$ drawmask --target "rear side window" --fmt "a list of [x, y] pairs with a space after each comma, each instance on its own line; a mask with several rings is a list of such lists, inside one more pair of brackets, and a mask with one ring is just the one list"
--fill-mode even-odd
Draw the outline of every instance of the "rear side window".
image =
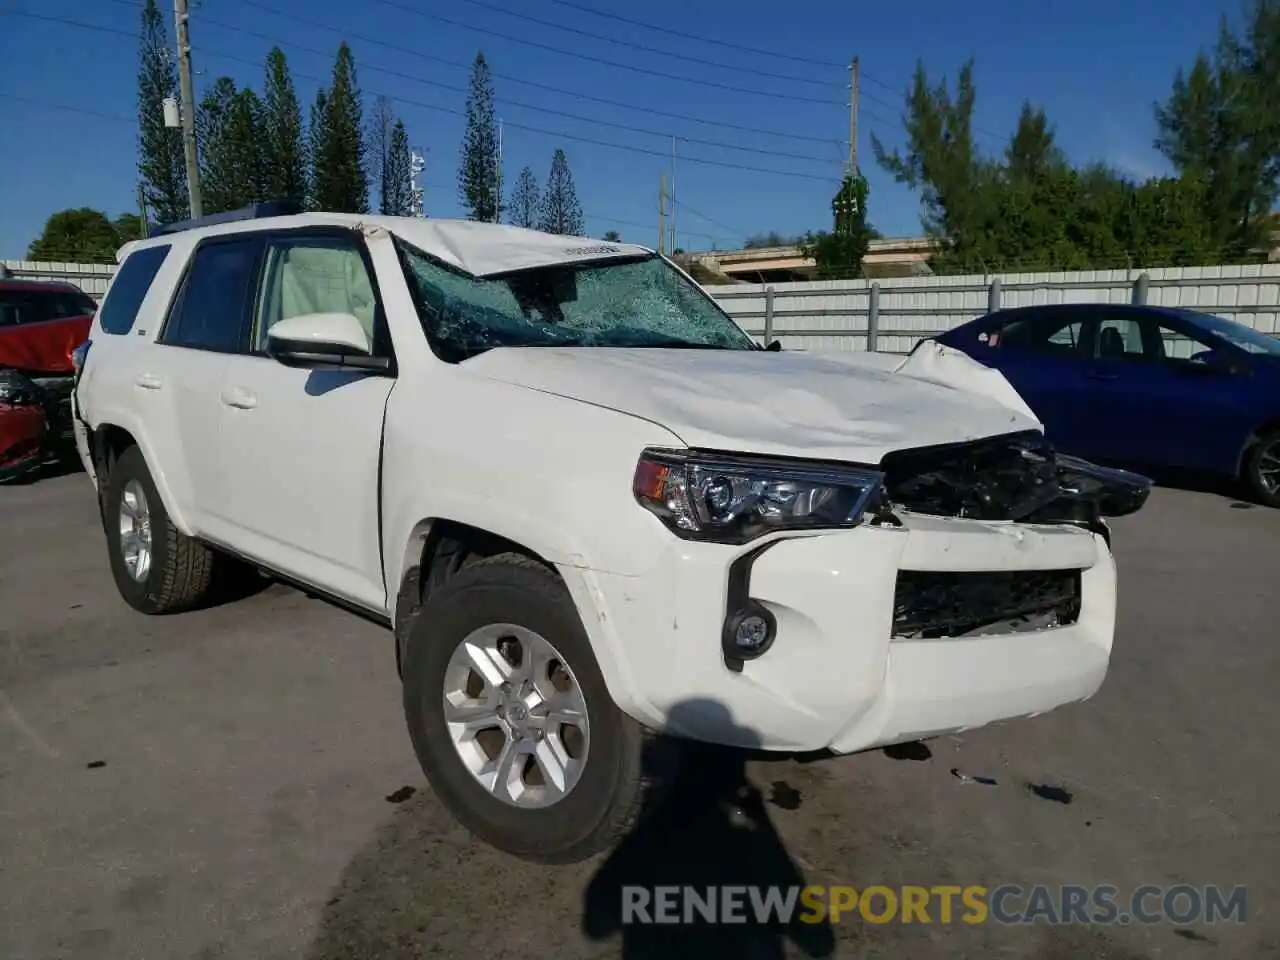
[[1070, 357], [1082, 355], [1082, 342], [1083, 318], [1078, 314], [1059, 311], [1048, 311], [1025, 315], [1007, 320], [988, 333], [988, 345], [999, 348]]
[[105, 334], [126, 335], [133, 327], [140, 307], [156, 276], [171, 249], [169, 245], [160, 245], [141, 249], [129, 255], [117, 272], [99, 312], [100, 327]]
[[261, 244], [255, 239], [206, 243], [197, 248], [164, 330], [162, 342], [169, 345], [224, 352], [238, 352], [245, 332], [249, 293], [256, 283]]
[[85, 294], [57, 288], [47, 290], [33, 289], [0, 289], [0, 327], [6, 327], [51, 321], [94, 314], [97, 308], [96, 303]]

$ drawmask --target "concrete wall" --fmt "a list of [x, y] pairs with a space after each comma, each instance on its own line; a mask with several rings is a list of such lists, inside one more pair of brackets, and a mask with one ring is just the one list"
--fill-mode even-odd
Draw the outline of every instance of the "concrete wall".
[[105, 265], [37, 262], [13, 260], [0, 261], [11, 272], [14, 279], [54, 280], [64, 280], [72, 282], [100, 301], [115, 270], [115, 265]]
[[1146, 302], [1154, 305], [1181, 306], [1215, 313], [1271, 334], [1280, 334], [1280, 262], [1259, 265], [1047, 273], [904, 278], [871, 282], [863, 280], [713, 287], [707, 289], [741, 326], [762, 341], [778, 339], [786, 349], [908, 351], [921, 338], [935, 335], [998, 307], [1068, 302]]
[[[778, 339], [786, 349], [909, 351], [917, 340], [946, 330], [995, 308], [1059, 302], [1137, 302], [1194, 308], [1222, 315], [1271, 334], [1280, 334], [1280, 262], [1257, 265], [968, 276], [903, 278], [874, 281], [820, 281], [769, 285], [710, 286], [707, 290], [745, 330], [761, 340]], [[100, 299], [115, 266], [2, 261], [17, 278], [70, 280]]]

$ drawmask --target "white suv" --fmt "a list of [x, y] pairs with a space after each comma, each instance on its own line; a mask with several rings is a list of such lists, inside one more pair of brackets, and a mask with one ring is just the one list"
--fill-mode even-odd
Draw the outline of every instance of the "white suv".
[[1116, 617], [1116, 578], [1104, 517], [1138, 510], [1149, 491], [1146, 479], [1055, 456], [1033, 415], [999, 374], [928, 340], [907, 358], [866, 353], [811, 354], [760, 348], [684, 272], [648, 249], [489, 224], [317, 213], [276, 216], [256, 210], [171, 227], [129, 246], [78, 359], [77, 444], [99, 492], [113, 575], [125, 601], [146, 614], [188, 609], [206, 599], [218, 564], [248, 565], [376, 618], [393, 627], [413, 748], [436, 794], [473, 832], [514, 855], [550, 862], [582, 859], [610, 844], [632, 823], [653, 784], [649, 745], [696, 740], [775, 751], [848, 753], [1038, 713], [1093, 695], [1107, 671]]

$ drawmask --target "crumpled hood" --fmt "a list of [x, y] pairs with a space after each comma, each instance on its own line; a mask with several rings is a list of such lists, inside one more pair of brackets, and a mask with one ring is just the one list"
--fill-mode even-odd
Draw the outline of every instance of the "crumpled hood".
[[597, 348], [496, 348], [463, 362], [463, 369], [480, 376], [598, 405], [649, 420], [668, 428], [690, 447], [768, 455], [874, 463], [893, 450], [963, 441], [1042, 427], [1001, 375], [952, 349], [928, 340], [908, 358], [883, 354]]

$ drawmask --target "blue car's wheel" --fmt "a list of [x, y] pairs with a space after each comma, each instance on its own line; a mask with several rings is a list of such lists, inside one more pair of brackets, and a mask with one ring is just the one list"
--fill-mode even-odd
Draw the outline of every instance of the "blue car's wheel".
[[1256, 498], [1266, 505], [1280, 508], [1280, 431], [1272, 431], [1262, 436], [1247, 457], [1243, 478]]

